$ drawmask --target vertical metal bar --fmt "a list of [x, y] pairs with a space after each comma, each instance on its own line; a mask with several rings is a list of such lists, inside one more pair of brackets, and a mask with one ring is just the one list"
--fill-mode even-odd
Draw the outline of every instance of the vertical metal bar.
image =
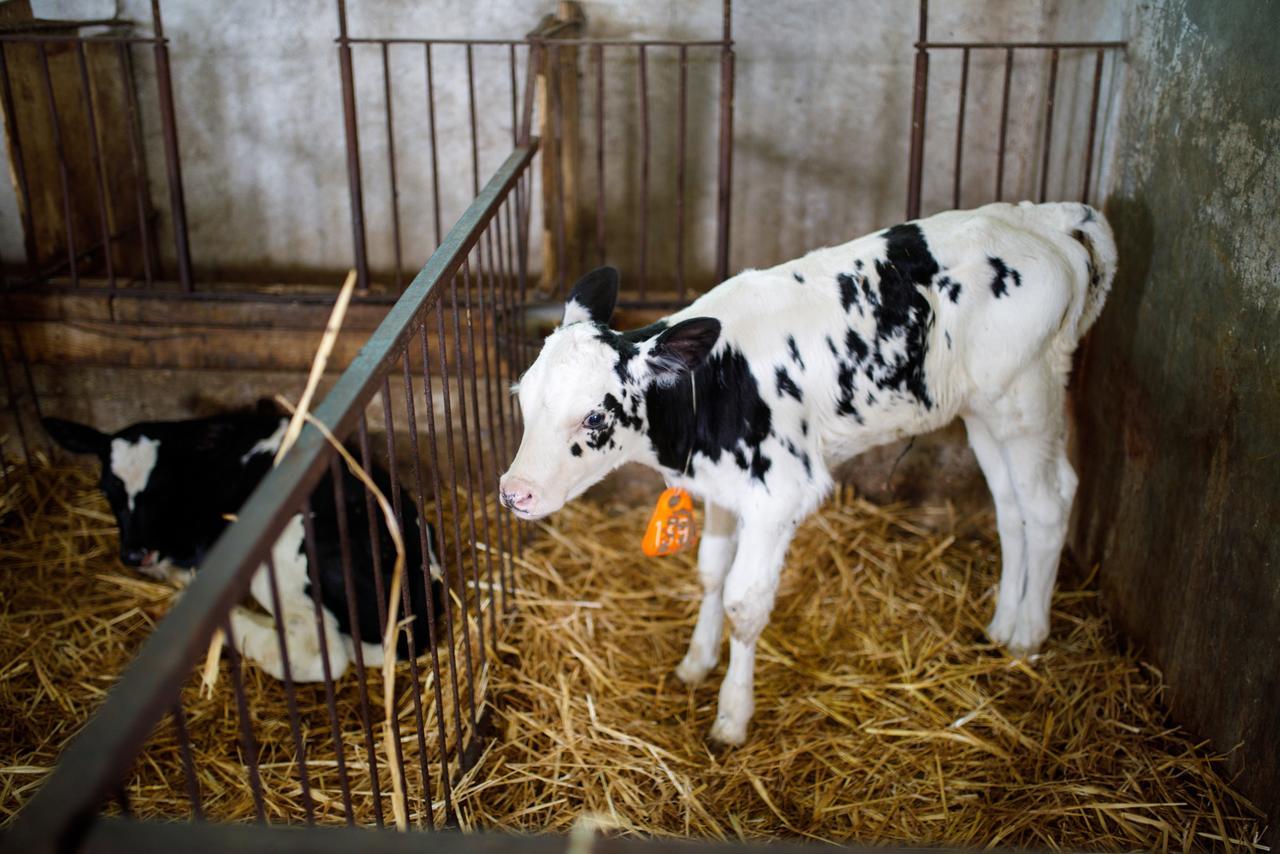
[[1039, 201], [1043, 204], [1047, 199], [1048, 178], [1051, 161], [1051, 149], [1053, 118], [1060, 53], [1059, 48], [1052, 48], [1051, 57], [1049, 87], [1046, 110], [1045, 133], [1040, 184]]
[[513, 43], [508, 46], [509, 50], [510, 105], [511, 109], [511, 125], [513, 146], [518, 145], [517, 92], [516, 45]]
[[381, 55], [385, 106], [390, 192], [390, 201], [395, 270], [394, 279], [397, 291], [404, 289], [400, 218], [399, 214], [393, 115], [393, 102], [389, 68], [389, 44], [384, 40], [381, 44]]
[[[418, 499], [416, 507], [421, 563], [417, 570], [422, 573], [432, 677], [432, 692], [435, 697], [436, 713], [442, 764], [444, 764], [444, 751], [446, 740], [442, 694], [442, 685], [437, 645], [439, 638], [433, 604], [433, 580], [431, 573], [432, 538], [428, 534], [428, 526], [424, 509], [426, 497], [422, 472], [422, 460], [418, 440], [418, 431], [408, 347], [407, 342], [402, 352], [403, 375], [408, 433], [413, 456], [415, 484]], [[420, 745], [424, 793], [427, 805], [432, 803], [430, 775], [427, 766], [425, 739]], [[428, 827], [434, 827], [433, 813], [429, 805], [426, 814]], [[416, 568], [405, 566], [406, 573], [413, 572]], [[419, 683], [415, 675], [415, 693]], [[433, 432], [435, 425], [429, 425]]]
[[[343, 472], [338, 457], [331, 458], [329, 474], [332, 481], [338, 532], [342, 575], [348, 610], [349, 626], [353, 640], [363, 641], [362, 627], [360, 622], [354, 583], [346, 494]], [[352, 644], [359, 694], [359, 705], [366, 757], [368, 764], [374, 810], [375, 826], [381, 827], [384, 821], [382, 800], [378, 770], [378, 761], [368, 691], [366, 666], [363, 657], [363, 643], [357, 642]], [[379, 595], [379, 633], [385, 625], [385, 600]]]
[[[455, 561], [457, 580], [457, 590], [463, 609], [459, 630], [463, 641], [464, 663], [467, 676], [467, 695], [471, 728], [475, 731], [477, 719], [474, 691], [471, 643], [465, 605], [465, 595], [462, 550], [462, 535], [459, 518], [458, 475], [454, 447], [454, 435], [444, 316], [443, 298], [436, 301], [437, 331], [439, 346], [440, 372], [446, 430], [445, 442], [448, 466], [452, 482], [452, 526], [454, 535]], [[459, 748], [459, 764], [462, 771], [467, 770], [466, 758]], [[458, 735], [460, 746], [463, 740], [461, 726], [459, 722]]]
[[927, 41], [928, 0], [919, 0], [919, 33], [916, 54], [914, 76], [907, 205], [905, 217], [909, 220], [917, 219], [920, 215], [922, 191], [922, 183], [929, 59], [928, 50], [924, 45]]
[[[482, 666], [486, 658], [486, 650], [479, 575], [478, 538], [475, 517], [475, 496], [476, 490], [472, 455], [473, 441], [467, 412], [466, 373], [474, 374], [474, 363], [465, 370], [462, 343], [461, 314], [458, 298], [457, 274], [450, 277], [450, 291], [453, 314], [453, 326], [455, 353], [455, 375], [457, 382], [459, 425], [462, 436], [462, 447], [467, 488], [467, 510], [471, 555], [472, 580], [475, 605], [477, 636], [478, 658]], [[463, 266], [468, 286], [470, 281], [469, 260], [464, 259]], [[474, 681], [474, 671], [469, 671], [468, 679]]]
[[257, 747], [244, 688], [240, 653], [236, 646], [235, 636], [232, 630], [229, 615], [225, 615], [222, 626], [225, 636], [228, 640], [226, 647], [229, 671], [235, 694], [240, 734], [240, 744], [252, 794], [257, 822], [261, 824], [266, 822], [264, 801], [258, 765]]
[[[456, 658], [450, 575], [444, 541], [443, 495], [440, 478], [440, 460], [431, 376], [431, 363], [425, 321], [419, 330], [423, 362], [424, 400], [428, 431], [432, 492], [435, 509], [438, 557], [440, 561], [444, 589], [443, 596], [446, 636], [446, 653], [452, 689], [454, 722], [458, 745], [463, 743], [462, 705]], [[446, 751], [447, 741], [443, 712], [439, 712], [438, 719], [441, 755], [441, 785], [444, 796], [446, 817], [452, 816], [452, 798]], [[439, 317], [441, 301], [437, 295], [435, 299], [436, 312]], [[443, 357], [444, 341], [441, 335], [439, 345]], [[438, 659], [433, 657], [434, 667], [438, 670]], [[442, 370], [442, 383], [448, 382]], [[460, 764], [462, 753], [459, 749], [458, 753]], [[433, 644], [433, 656], [437, 653]]]
[[[463, 264], [468, 304], [466, 314], [467, 337], [472, 361], [472, 369], [468, 372], [470, 376], [472, 415], [478, 439], [483, 428], [480, 414], [476, 360], [475, 325], [471, 304], [473, 297], [478, 303], [483, 344], [483, 361], [487, 383], [489, 374], [489, 356], [487, 348], [487, 332], [485, 324], [485, 308], [481, 267], [478, 262], [473, 286], [469, 260], [464, 259]], [[482, 445], [477, 448], [476, 461], [480, 486], [478, 494], [474, 496], [478, 501], [483, 522], [483, 532], [485, 539], [485, 557], [490, 603], [490, 648], [496, 643], [497, 625], [496, 621], [497, 593], [494, 583], [493, 560], [494, 544], [486, 495], [488, 481], [485, 460], [492, 453], [484, 453]], [[483, 624], [483, 614], [480, 604], [479, 583], [477, 579], [477, 614], [479, 621]], [[490, 444], [494, 436], [492, 412], [486, 396], [486, 406], [489, 410]], [[479, 557], [473, 554], [473, 566], [478, 563]]]
[[[493, 479], [486, 486], [496, 488], [501, 462], [506, 460], [509, 452], [506, 428], [506, 385], [503, 381], [502, 329], [503, 309], [499, 302], [501, 291], [499, 281], [506, 282], [502, 248], [502, 213], [507, 202], [504, 198], [491, 221], [495, 237], [490, 242], [489, 310], [492, 314], [493, 344], [493, 362], [491, 366], [487, 324], [481, 323], [487, 395], [486, 399], [489, 415], [490, 444], [495, 452], [490, 455], [495, 459]], [[509, 590], [507, 581], [510, 568], [511, 516], [503, 512], [495, 501], [494, 507], [499, 535], [499, 579], [502, 596], [500, 610], [505, 615], [509, 609]], [[498, 607], [498, 590], [491, 590], [494, 604], [494, 619], [496, 623]], [[497, 630], [496, 624], [493, 632], [496, 647]]]
[[431, 43], [424, 45], [424, 55], [426, 78], [431, 164], [433, 211], [435, 240], [437, 247], [442, 239], [442, 227], [439, 180], [439, 164], [434, 96], [433, 68], [431, 48]]
[[[336, 764], [346, 823], [350, 826], [354, 824], [355, 817], [352, 808], [350, 782], [346, 765], [345, 750], [341, 727], [337, 715], [333, 672], [328, 650], [328, 639], [319, 573], [319, 560], [316, 547], [314, 527], [309, 499], [300, 510], [304, 532], [304, 541], [308, 562], [308, 570], [316, 631], [319, 644], [324, 680], [326, 703], [333, 741]], [[358, 624], [351, 622], [353, 647], [360, 645]]]
[[999, 201], [1003, 200], [1003, 185], [1004, 179], [1010, 93], [1013, 62], [1013, 48], [1006, 48], [1001, 113], [999, 132], [995, 200]]
[[144, 154], [139, 139], [139, 126], [138, 107], [132, 81], [131, 64], [126, 44], [122, 42], [117, 45], [118, 58], [125, 92], [126, 120], [128, 127], [131, 163], [134, 179], [135, 200], [137, 208], [138, 226], [142, 249], [144, 277], [147, 286], [152, 285], [154, 276], [152, 265], [154, 251], [150, 241], [150, 228], [151, 216], [146, 188], [148, 178]]
[[1085, 152], [1085, 161], [1083, 187], [1081, 194], [1081, 203], [1087, 203], [1089, 199], [1091, 184], [1100, 92], [1101, 79], [1104, 60], [1104, 49], [1099, 49], [1096, 53], [1091, 99], [1089, 128]]
[[681, 45], [679, 51], [679, 68], [677, 130], [676, 216], [675, 227], [676, 278], [678, 297], [682, 302], [686, 296], [684, 252], [685, 192], [687, 103], [688, 51], [686, 45]]
[[[25, 260], [30, 272], [34, 275], [38, 264], [35, 245], [32, 204], [20, 134], [15, 120], [6, 129], [13, 160], [13, 170], [21, 197]], [[0, 42], [0, 77], [5, 115], [16, 117], [11, 80], [9, 74], [4, 44]]]
[[596, 210], [596, 244], [598, 264], [603, 265], [606, 259], [605, 252], [605, 161], [604, 130], [605, 100], [604, 69], [604, 45], [598, 44], [592, 47], [596, 68], [596, 186], [597, 191]]
[[639, 296], [644, 299], [647, 288], [647, 265], [648, 209], [650, 155], [650, 132], [648, 98], [647, 61], [646, 46], [642, 43], [638, 47], [638, 62], [640, 113], [641, 153], [641, 184], [639, 200], [639, 237], [638, 278]]
[[106, 185], [101, 149], [97, 131], [96, 111], [93, 106], [91, 89], [84, 41], [80, 40], [76, 41], [78, 66], [97, 189], [97, 194], [105, 267], [110, 289], [115, 291], [116, 279], [113, 265], [111, 227], [108, 214], [107, 201], [108, 193]]
[[124, 817], [129, 818], [133, 817], [133, 812], [125, 783], [115, 790], [114, 797], [121, 812]]
[[180, 698], [175, 703], [171, 711], [172, 718], [177, 736], [187, 791], [188, 798], [191, 804], [193, 821], [203, 821], [203, 809], [198, 777], [196, 775], [190, 740], [185, 719], [185, 714]]
[[553, 190], [555, 205], [554, 217], [555, 221], [556, 259], [555, 267], [556, 275], [555, 294], [566, 295], [566, 274], [568, 266], [566, 243], [566, 216], [564, 160], [564, 104], [562, 98], [561, 79], [563, 71], [559, 45], [552, 45], [548, 67], [556, 70], [554, 74], [548, 76], [548, 94], [549, 108], [553, 117], [554, 137], [554, 148], [544, 149], [543, 158], [549, 158], [554, 182]]
[[353, 248], [358, 290], [365, 293], [369, 286], [369, 271], [367, 254], [356, 103], [351, 46], [348, 39], [345, 0], [337, 0], [340, 32], [338, 41], [347, 163], [352, 224]]
[[155, 36], [154, 55], [159, 106], [173, 222], [176, 254], [180, 282], [184, 291], [189, 292], [193, 289], [192, 265], [189, 244], [184, 192], [167, 42], [164, 36], [158, 0], [152, 0], [152, 13]]
[[962, 53], [962, 66], [960, 88], [960, 97], [958, 109], [953, 195], [953, 208], [960, 208], [962, 177], [962, 163], [967, 90], [970, 62], [970, 48], [966, 47]]
[[286, 618], [279, 592], [278, 579], [273, 555], [268, 554], [265, 562], [269, 585], [273, 619], [281, 661], [286, 705], [294, 746], [295, 759], [298, 767], [300, 790], [306, 824], [310, 825], [315, 822], [305, 750], [297, 705], [297, 701], [285, 629]]
[[479, 163], [474, 73], [473, 62], [473, 46], [468, 43], [465, 50], [467, 77], [468, 108], [470, 125], [473, 187], [473, 196], [479, 195]]
[[732, 47], [732, 9], [731, 0], [723, 0], [722, 11], [722, 23], [723, 43], [721, 50], [720, 73], [720, 115], [716, 268], [716, 282], [723, 281], [728, 277], [731, 224], [732, 173], [733, 153], [733, 124], [735, 72], [735, 57]]
[[67, 245], [69, 272], [74, 285], [79, 286], [77, 253], [75, 247], [75, 242], [68, 172], [57, 107], [53, 90], [46, 45], [42, 42], [38, 45], [42, 71], [42, 76], [55, 150], [57, 154], [62, 195]]

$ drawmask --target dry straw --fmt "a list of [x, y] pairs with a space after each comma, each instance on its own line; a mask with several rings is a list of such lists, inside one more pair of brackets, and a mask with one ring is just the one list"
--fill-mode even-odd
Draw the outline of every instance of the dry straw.
[[[800, 529], [772, 618], [761, 642], [757, 666], [757, 711], [746, 746], [725, 752], [707, 746], [721, 666], [706, 684], [689, 690], [671, 675], [690, 632], [699, 597], [692, 556], [644, 559], [637, 546], [647, 510], [579, 502], [553, 518], [516, 566], [518, 615], [473, 686], [442, 686], [444, 720], [492, 709], [498, 729], [477, 764], [456, 782], [455, 806], [464, 827], [759, 839], [774, 837], [1098, 850], [1250, 848], [1266, 823], [1220, 776], [1221, 760], [1173, 724], [1161, 706], [1161, 674], [1125, 650], [1101, 612], [1091, 579], [1066, 572], [1055, 600], [1052, 637], [1043, 655], [1030, 662], [1013, 661], [985, 641], [998, 553], [988, 517], [956, 518], [946, 511], [873, 506], [845, 492]], [[0, 812], [7, 820], [21, 806], [168, 606], [173, 591], [120, 569], [111, 517], [85, 469], [42, 466], [1, 507], [0, 715], [11, 724], [0, 732]], [[183, 695], [205, 815], [216, 820], [251, 820], [254, 811], [239, 748], [234, 696], [224, 673], [212, 697], [200, 698], [194, 676]], [[282, 686], [251, 666], [245, 670], [269, 819], [301, 821], [300, 788]], [[391, 777], [379, 751], [366, 750], [356, 678], [349, 672], [337, 689], [340, 736], [357, 822], [390, 821]], [[419, 744], [408, 697], [396, 702], [410, 825], [444, 819], [434, 685], [422, 687], [426, 740]], [[159, 726], [125, 789], [138, 815], [184, 817], [190, 814], [177, 739], [169, 722]], [[322, 686], [298, 686], [311, 789], [321, 823], [343, 822], [337, 763]], [[369, 697], [378, 704], [382, 676], [369, 672]], [[457, 738], [450, 724], [443, 753], [456, 757]], [[475, 643], [474, 603], [467, 623]], [[398, 685], [410, 683], [403, 663]]]

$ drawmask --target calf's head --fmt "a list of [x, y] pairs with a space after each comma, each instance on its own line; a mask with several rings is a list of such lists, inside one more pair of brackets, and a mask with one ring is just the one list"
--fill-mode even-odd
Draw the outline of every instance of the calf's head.
[[166, 564], [184, 567], [196, 567], [227, 524], [225, 514], [234, 513], [270, 467], [272, 455], [283, 433], [281, 417], [261, 405], [257, 411], [197, 420], [135, 424], [111, 435], [89, 426], [57, 418], [45, 418], [43, 424], [51, 437], [70, 452], [97, 455], [101, 464], [100, 488], [109, 502], [119, 528], [120, 558], [124, 564], [152, 572]]
[[605, 266], [585, 275], [574, 287], [566, 303], [561, 325], [547, 338], [537, 358], [520, 380], [517, 388], [525, 432], [513, 463], [499, 483], [502, 503], [523, 519], [537, 519], [552, 513], [619, 466], [643, 456], [652, 447], [647, 433], [652, 390], [680, 382], [706, 359], [719, 337], [720, 323], [712, 318], [691, 318], [672, 325], [661, 322], [642, 330], [618, 333], [607, 326], [617, 302], [619, 279], [617, 270]]

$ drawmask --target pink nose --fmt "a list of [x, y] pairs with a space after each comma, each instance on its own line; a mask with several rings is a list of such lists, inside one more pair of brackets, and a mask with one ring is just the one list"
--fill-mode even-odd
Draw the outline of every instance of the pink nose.
[[533, 485], [527, 481], [519, 478], [505, 478], [500, 485], [500, 497], [503, 505], [511, 509], [527, 512], [531, 510], [536, 502]]

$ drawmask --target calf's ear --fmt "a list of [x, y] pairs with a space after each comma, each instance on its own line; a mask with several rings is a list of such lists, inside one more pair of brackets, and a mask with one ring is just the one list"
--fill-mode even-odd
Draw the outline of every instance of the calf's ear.
[[613, 314], [617, 301], [620, 278], [619, 273], [614, 267], [604, 266], [587, 273], [575, 284], [565, 304], [564, 314], [561, 325], [566, 326], [572, 323], [584, 321], [607, 324]]
[[706, 359], [719, 337], [721, 328], [719, 321], [714, 318], [702, 317], [689, 319], [676, 324], [657, 337], [648, 357], [648, 363], [659, 383], [664, 386], [674, 384], [682, 375], [693, 371]]
[[106, 454], [110, 445], [110, 437], [89, 426], [60, 418], [46, 417], [41, 420], [50, 437], [65, 449], [77, 453], [95, 454], [101, 456]]

